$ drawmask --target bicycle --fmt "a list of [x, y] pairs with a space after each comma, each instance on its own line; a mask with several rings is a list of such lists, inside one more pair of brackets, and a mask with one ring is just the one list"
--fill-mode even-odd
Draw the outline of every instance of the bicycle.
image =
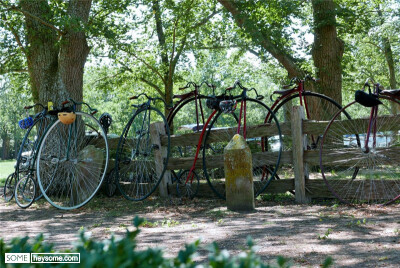
[[[309, 121], [329, 121], [333, 115], [343, 107], [330, 97], [322, 94], [306, 90], [306, 82], [311, 82], [316, 83], [318, 80], [308, 75], [302, 79], [296, 78], [291, 79], [289, 84], [282, 87], [282, 90], [274, 91], [270, 96], [270, 100], [273, 101], [271, 108], [273, 112], [280, 122], [290, 122], [291, 120], [292, 106], [304, 106], [304, 118]], [[322, 132], [321, 135], [306, 134], [307, 150], [316, 150], [319, 148]], [[282, 136], [282, 146], [283, 151], [289, 151], [292, 147], [292, 135], [284, 133]], [[314, 166], [312, 167], [308, 166], [307, 168], [306, 179], [312, 178], [316, 178], [320, 176], [319, 167]], [[291, 166], [282, 165], [281, 168], [282, 172], [285, 173], [285, 177], [289, 177], [294, 176]], [[270, 122], [269, 114], [265, 119], [265, 122]], [[279, 180], [282, 179], [277, 173], [275, 179]], [[279, 98], [273, 99], [273, 95], [278, 95]]]
[[[206, 82], [199, 83], [189, 82], [183, 87], [179, 88], [179, 90], [184, 90], [193, 87], [192, 91], [179, 95], [174, 95], [173, 98], [178, 100], [170, 110], [167, 120], [171, 133], [177, 135], [181, 135], [189, 133], [197, 133], [201, 132], [206, 120], [212, 112], [212, 110], [206, 108], [206, 102], [211, 99], [215, 94], [215, 86]], [[185, 183], [189, 170], [185, 170], [171, 170], [172, 180], [172, 184], [176, 184], [176, 189], [178, 196], [193, 199], [198, 192], [200, 181], [204, 176], [200, 173], [194, 172], [194, 181], [191, 183]], [[175, 146], [171, 148], [171, 155], [173, 158], [182, 157], [194, 157], [196, 150], [196, 144], [186, 146]], [[200, 93], [200, 88], [205, 85], [212, 90], [212, 96], [205, 95]]]
[[[280, 142], [281, 136], [279, 124], [277, 119], [270, 108], [261, 102], [263, 96], [259, 95], [253, 87], [249, 89], [243, 86], [238, 80], [232, 87], [226, 89], [222, 95], [212, 97], [208, 99], [207, 106], [212, 112], [203, 126], [198, 142], [195, 158], [192, 167], [189, 172], [185, 182], [186, 184], [192, 182], [196, 165], [201, 147], [203, 148], [203, 172], [209, 185], [215, 194], [220, 198], [225, 199], [225, 190], [224, 175], [220, 168], [223, 150], [227, 144], [235, 134], [242, 134], [250, 146], [253, 157], [253, 171], [254, 191], [255, 197], [263, 192], [275, 175], [280, 162], [281, 150]], [[277, 137], [268, 137], [255, 130], [261, 126], [273, 126], [277, 132]], [[274, 150], [275, 154], [270, 158], [266, 158], [264, 154], [266, 144], [272, 144], [272, 138], [276, 141]], [[237, 87], [241, 89], [240, 95], [232, 95], [232, 90]], [[257, 94], [255, 99], [247, 97], [247, 93], [253, 91]], [[265, 119], [268, 114], [271, 116], [271, 123], [265, 124]], [[236, 108], [238, 103], [240, 103], [240, 112], [238, 113]], [[255, 126], [254, 129], [250, 128], [248, 132], [248, 125]], [[268, 150], [273, 151], [272, 146]]]
[[10, 201], [14, 196], [17, 204], [22, 208], [27, 208], [36, 200], [40, 199], [41, 195], [37, 195], [37, 181], [34, 163], [34, 159], [37, 152], [37, 149], [40, 138], [49, 124], [57, 117], [48, 113], [48, 107], [38, 103], [33, 105], [23, 107], [27, 111], [38, 106], [43, 109], [31, 118], [28, 114], [26, 118], [19, 121], [19, 125], [21, 129], [25, 129], [27, 130], [22, 141], [17, 157], [14, 173], [10, 174], [6, 181], [4, 189], [4, 194], [6, 201]]
[[[167, 122], [163, 114], [158, 109], [154, 107], [156, 101], [160, 100], [165, 103], [164, 99], [149, 97], [147, 94], [143, 93], [129, 98], [132, 100], [138, 99], [143, 95], [148, 101], [138, 105], [131, 105], [136, 109], [124, 129], [118, 144], [114, 172], [116, 179], [118, 188], [124, 197], [129, 200], [136, 201], [144, 200], [153, 193], [160, 183], [166, 170], [170, 151], [170, 134]], [[159, 167], [155, 166], [154, 152], [161, 149], [152, 142], [150, 134], [150, 126], [152, 122], [159, 122], [160, 120], [163, 124], [168, 140], [166, 147], [166, 154], [163, 166]]]
[[[58, 120], [54, 121], [45, 131], [40, 141], [37, 154], [35, 158], [37, 179], [42, 194], [50, 204], [57, 208], [64, 210], [76, 209], [81, 207], [88, 203], [95, 195], [103, 182], [108, 163], [108, 154], [109, 156], [108, 144], [105, 132], [98, 120], [92, 116], [98, 111], [85, 102], [76, 102], [72, 98], [62, 103], [62, 108], [52, 112], [58, 114]], [[87, 107], [90, 113], [80, 111], [83, 106]]]
[[[400, 90], [384, 90], [379, 83], [375, 83], [372, 79], [368, 79], [361, 90], [356, 91], [354, 100], [336, 113], [332, 118], [326, 128], [322, 137], [319, 156], [322, 176], [328, 188], [334, 196], [344, 203], [351, 204], [378, 204], [385, 205], [391, 203], [400, 198], [400, 170], [399, 166], [400, 140], [399, 132], [400, 120], [399, 114], [400, 106]], [[358, 119], [351, 120], [346, 114]], [[365, 115], [369, 115], [368, 119]]]

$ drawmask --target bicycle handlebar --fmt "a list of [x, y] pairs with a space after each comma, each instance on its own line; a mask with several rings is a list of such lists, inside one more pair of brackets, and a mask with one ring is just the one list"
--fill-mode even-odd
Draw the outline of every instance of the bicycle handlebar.
[[149, 96], [145, 93], [141, 93], [141, 94], [134, 96], [133, 96], [128, 99], [133, 100], [138, 99], [142, 96], [145, 96], [146, 98], [154, 103], [156, 102], [154, 101], [161, 100], [167, 107], [167, 105], [164, 99], [160, 98], [161, 97], [156, 97], [154, 98]]
[[36, 106], [41, 106], [44, 110], [46, 107], [45, 106], [39, 103], [37, 103], [29, 106], [25, 106], [24, 109], [27, 110], [28, 110]]
[[251, 88], [249, 89], [243, 86], [239, 80], [235, 81], [234, 85], [225, 89], [225, 95], [227, 91], [230, 91], [236, 88], [237, 86], [245, 92], [249, 92], [254, 90], [256, 94], [256, 98], [257, 100], [261, 100], [265, 97], [261, 95], [260, 95], [255, 88]]
[[64, 108], [65, 105], [71, 103], [72, 101], [73, 105], [73, 111], [75, 111], [77, 105], [83, 105], [83, 104], [85, 105], [89, 108], [91, 116], [92, 115], [97, 114], [98, 110], [91, 107], [88, 103], [82, 102], [77, 102], [70, 98], [71, 99], [65, 100], [67, 101], [62, 102], [62, 107]]
[[180, 89], [178, 90], [183, 90], [191, 87], [192, 86], [196, 89], [198, 89], [204, 85], [204, 84], [208, 86], [208, 87], [213, 89], [214, 91], [216, 87], [216, 86], [205, 81], [204, 81], [199, 84], [199, 85], [193, 82], [188, 82], [185, 87], [178, 88]]

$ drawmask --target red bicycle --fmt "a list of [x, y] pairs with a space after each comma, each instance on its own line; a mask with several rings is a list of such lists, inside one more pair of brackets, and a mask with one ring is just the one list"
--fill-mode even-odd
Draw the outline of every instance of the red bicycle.
[[[258, 94], [254, 88], [247, 89], [238, 80], [233, 87], [227, 88], [222, 95], [209, 97], [206, 103], [207, 106], [212, 112], [203, 126], [196, 149], [195, 159], [191, 168], [186, 178], [185, 185], [192, 185], [195, 169], [201, 148], [203, 152], [203, 173], [209, 185], [217, 196], [223, 199], [225, 198], [225, 181], [223, 169], [223, 150], [227, 144], [235, 134], [242, 134], [245, 139], [251, 148], [253, 159], [253, 170], [254, 192], [256, 197], [262, 193], [275, 175], [279, 165], [282, 148], [281, 147], [281, 137], [279, 123], [271, 109], [262, 102], [263, 96]], [[272, 136], [267, 136], [258, 131], [255, 131], [248, 126], [256, 126], [265, 125], [265, 118], [270, 115], [270, 121], [267, 125], [276, 129], [276, 135]], [[274, 157], [265, 157], [265, 151], [275, 151]], [[241, 93], [238, 95], [232, 95], [233, 89], [237, 88], [241, 88]], [[248, 93], [255, 92], [255, 98], [248, 97]], [[239, 103], [240, 109], [236, 109]]]
[[[289, 85], [282, 86], [282, 90], [274, 91], [270, 97], [271, 101], [273, 101], [273, 95], [279, 95], [271, 107], [273, 112], [280, 122], [290, 122], [292, 117], [292, 106], [304, 106], [304, 117], [306, 120], [325, 121], [329, 121], [332, 117], [332, 115], [341, 110], [342, 106], [330, 97], [322, 94], [306, 90], [306, 86], [307, 82], [313, 83], [317, 82], [317, 80], [308, 75], [303, 79], [295, 78], [291, 79]], [[306, 134], [307, 150], [316, 150], [319, 148], [322, 134], [319, 135]], [[276, 175], [275, 179], [289, 178], [293, 178], [294, 174], [291, 163], [281, 166], [281, 171], [279, 172], [285, 174], [282, 176]], [[288, 151], [292, 149], [292, 135], [289, 133], [282, 133], [282, 147], [283, 151]], [[320, 171], [318, 166], [308, 166], [307, 178], [320, 178]], [[269, 114], [265, 119], [266, 124], [272, 121]]]

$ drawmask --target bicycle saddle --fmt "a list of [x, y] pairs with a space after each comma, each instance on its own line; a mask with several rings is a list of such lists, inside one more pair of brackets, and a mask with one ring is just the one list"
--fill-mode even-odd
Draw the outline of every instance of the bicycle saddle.
[[291, 92], [296, 90], [298, 88], [290, 88], [288, 89], [284, 88], [281, 90], [273, 91], [273, 94], [284, 95], [285, 95]]
[[173, 98], [176, 99], [184, 99], [190, 97], [194, 95], [194, 91], [180, 95], [173, 95]]
[[385, 95], [400, 96], [400, 89], [392, 89], [390, 90], [384, 90], [380, 92], [381, 94]]
[[383, 103], [378, 99], [378, 96], [373, 94], [369, 94], [361, 90], [357, 90], [355, 93], [355, 101], [365, 107], [373, 107]]

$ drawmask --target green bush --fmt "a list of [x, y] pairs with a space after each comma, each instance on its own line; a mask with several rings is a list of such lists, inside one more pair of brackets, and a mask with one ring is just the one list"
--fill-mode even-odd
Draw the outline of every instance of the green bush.
[[[141, 251], [136, 249], [136, 238], [140, 231], [139, 226], [144, 223], [143, 219], [137, 217], [132, 221], [137, 230], [131, 232], [127, 230], [125, 237], [117, 240], [113, 235], [109, 240], [98, 242], [86, 236], [82, 230], [79, 236], [79, 241], [75, 244], [73, 249], [65, 250], [59, 253], [80, 253], [80, 264], [8, 264], [5, 266], [4, 253], [50, 253], [55, 252], [53, 245], [43, 242], [43, 235], [40, 235], [30, 242], [28, 237], [13, 239], [9, 244], [0, 239], [0, 267], [60, 267], [76, 266], [88, 268], [93, 267], [157, 267], [165, 268], [174, 267], [184, 268], [196, 267], [207, 267], [218, 268], [227, 267], [231, 268], [242, 267], [289, 267], [287, 260], [281, 257], [277, 257], [277, 265], [272, 265], [265, 264], [261, 261], [260, 257], [255, 254], [255, 248], [251, 238], [248, 239], [248, 249], [236, 256], [230, 256], [228, 251], [219, 249], [216, 243], [211, 244], [208, 248], [209, 252], [208, 261], [200, 266], [193, 261], [199, 246], [199, 240], [194, 243], [185, 245], [185, 248], [181, 250], [175, 258], [164, 258], [161, 250], [156, 248], [150, 248]], [[331, 263], [331, 259], [327, 259], [322, 266], [327, 268]]]

